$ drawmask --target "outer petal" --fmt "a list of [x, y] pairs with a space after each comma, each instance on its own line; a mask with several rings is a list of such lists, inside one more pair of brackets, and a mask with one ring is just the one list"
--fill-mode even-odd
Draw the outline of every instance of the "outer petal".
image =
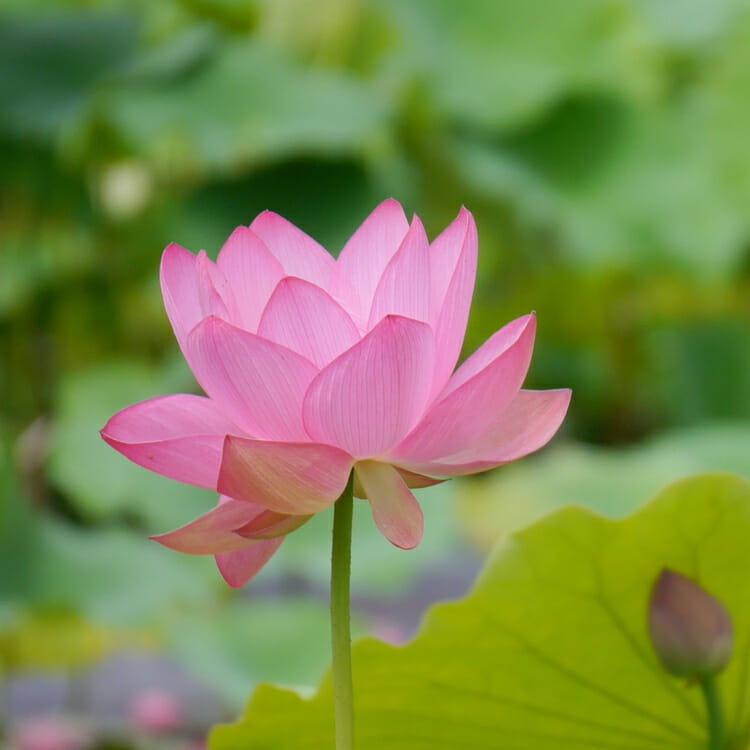
[[264, 308], [277, 284], [285, 274], [282, 266], [265, 245], [248, 227], [240, 226], [231, 235], [222, 248], [217, 259], [217, 265], [231, 285], [236, 306], [237, 315], [236, 321], [239, 326], [251, 332], [256, 332]]
[[225, 442], [218, 484], [220, 492], [240, 500], [245, 499], [262, 503], [268, 509], [281, 513], [300, 515], [318, 512], [328, 507], [338, 498], [345, 488], [353, 461], [351, 456], [332, 446], [309, 443], [281, 443], [229, 437]]
[[281, 537], [273, 539], [253, 542], [248, 546], [241, 550], [216, 555], [216, 562], [222, 576], [227, 583], [234, 588], [239, 588], [243, 586], [259, 572], [278, 549], [285, 537]]
[[415, 216], [408, 232], [402, 241], [398, 250], [388, 263], [377, 287], [369, 315], [368, 330], [389, 314], [401, 315], [425, 322], [429, 322], [430, 302], [430, 246], [425, 230], [419, 218]]
[[268, 510], [264, 510], [261, 514], [240, 528], [235, 530], [235, 533], [246, 539], [272, 539], [281, 536], [285, 536], [299, 528], [312, 518], [312, 514], [306, 515], [295, 515], [283, 514]]
[[436, 350], [435, 374], [432, 393], [437, 395], [444, 386], [454, 369], [460, 353], [466, 330], [476, 275], [478, 244], [476, 226], [472, 214], [463, 207], [457, 218], [431, 245], [431, 321], [435, 332]]
[[474, 443], [458, 453], [434, 461], [422, 462], [408, 462], [403, 465], [407, 470], [435, 476], [446, 477], [470, 474], [488, 470], [523, 457], [545, 446], [558, 430], [565, 416], [570, 401], [571, 391], [567, 389], [539, 391], [523, 390], [519, 392], [491, 430]]
[[434, 353], [432, 333], [428, 325], [406, 318], [389, 315], [357, 344], [327, 366], [313, 381], [304, 400], [303, 409], [305, 427], [312, 438], [321, 442], [338, 446], [357, 458], [369, 458], [380, 454], [397, 444], [421, 416], [428, 394], [433, 369]]
[[188, 337], [187, 347], [188, 359], [196, 377], [207, 394], [215, 399], [225, 413], [232, 414], [234, 420], [250, 434], [272, 439], [291, 440], [308, 438], [302, 425], [301, 406], [304, 395], [317, 370], [313, 364], [289, 349], [230, 325], [220, 319], [211, 317], [199, 324]]
[[318, 243], [293, 224], [274, 212], [264, 211], [251, 223], [250, 228], [265, 244], [281, 265], [286, 275], [299, 277], [324, 288], [328, 287], [335, 264], [334, 258]]
[[224, 436], [229, 433], [238, 433], [238, 428], [222, 415], [210, 399], [193, 395], [180, 394], [162, 397], [135, 404], [114, 415], [101, 431], [102, 438], [110, 445], [135, 463], [155, 472], [179, 481], [216, 490]]
[[234, 532], [255, 520], [265, 512], [265, 507], [253, 503], [223, 497], [217, 507], [190, 523], [174, 531], [150, 537], [155, 541], [170, 549], [187, 554], [198, 555], [216, 554], [230, 552], [248, 547], [248, 540]]
[[375, 522], [382, 534], [394, 545], [403, 549], [411, 549], [417, 546], [422, 539], [424, 527], [424, 520], [421, 508], [400, 474], [395, 468], [386, 464], [373, 461], [364, 461], [356, 463], [356, 472], [360, 483], [370, 503]]
[[296, 277], [287, 277], [278, 284], [263, 313], [258, 330], [259, 335], [283, 345], [297, 352], [318, 366], [323, 367], [360, 340], [359, 331], [345, 310], [323, 289]]
[[358, 320], [366, 322], [377, 286], [388, 263], [398, 249], [409, 228], [409, 224], [399, 203], [392, 198], [380, 204], [369, 216], [357, 230], [343, 249], [336, 264], [331, 281], [331, 293], [344, 304], [345, 308]]
[[388, 455], [395, 463], [407, 465], [433, 460], [462, 451], [482, 437], [497, 423], [498, 417], [509, 405], [517, 393], [526, 375], [530, 363], [536, 327], [534, 315], [530, 315], [513, 322], [497, 333], [479, 350], [461, 366], [439, 398], [408, 437]]
[[[437, 478], [413, 472], [400, 466], [395, 466], [409, 489], [424, 488], [436, 485], [447, 480], [443, 478]], [[355, 471], [353, 490], [354, 496], [358, 498], [366, 498], [366, 494]]]

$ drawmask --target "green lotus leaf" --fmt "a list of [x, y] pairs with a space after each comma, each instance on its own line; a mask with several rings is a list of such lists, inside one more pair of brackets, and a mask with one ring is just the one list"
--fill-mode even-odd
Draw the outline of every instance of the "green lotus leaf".
[[[719, 681], [731, 749], [745, 747], [750, 739], [750, 692], [747, 688], [750, 663], [750, 589], [746, 580], [750, 562], [750, 482], [730, 475], [712, 474], [691, 478], [668, 487], [652, 503], [625, 520], [612, 521], [580, 508], [564, 509], [509, 538], [498, 547], [471, 595], [461, 602], [439, 605], [431, 611], [415, 641], [399, 649], [370, 640], [359, 641], [354, 648], [358, 749], [427, 750], [475, 748], [503, 750], [616, 748], [620, 750], [702, 749], [707, 746], [704, 707], [699, 689], [667, 675], [660, 667], [647, 638], [647, 603], [652, 582], [665, 565], [694, 579], [728, 606], [736, 629], [736, 656]], [[258, 690], [240, 722], [213, 730], [210, 750], [328, 749], [333, 746], [332, 687], [328, 677], [312, 700], [304, 700], [293, 693], [266, 686]]]

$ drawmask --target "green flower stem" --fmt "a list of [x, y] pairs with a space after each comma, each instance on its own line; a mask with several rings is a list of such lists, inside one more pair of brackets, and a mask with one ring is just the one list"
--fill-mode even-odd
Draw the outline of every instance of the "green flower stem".
[[331, 582], [331, 623], [336, 735], [336, 750], [354, 750], [354, 715], [351, 655], [350, 612], [350, 579], [353, 502], [353, 472], [344, 491], [334, 505]]
[[722, 710], [721, 703], [717, 688], [716, 682], [713, 677], [705, 677], [700, 683], [706, 704], [708, 724], [709, 738], [708, 750], [725, 750], [724, 729]]

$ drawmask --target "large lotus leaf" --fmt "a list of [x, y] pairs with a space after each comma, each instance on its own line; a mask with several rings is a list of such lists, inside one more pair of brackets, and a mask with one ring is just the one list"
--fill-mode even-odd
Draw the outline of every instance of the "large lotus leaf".
[[555, 444], [538, 456], [503, 468], [477, 480], [461, 484], [459, 505], [461, 520], [471, 539], [481, 548], [490, 549], [499, 538], [519, 529], [546, 514], [567, 505], [581, 505], [613, 518], [621, 517], [635, 510], [664, 485], [702, 471], [724, 471], [739, 474], [750, 479], [750, 425], [746, 423], [727, 423], [675, 430], [639, 445], [622, 448], [604, 448], [572, 443]]
[[[395, 648], [367, 639], [354, 646], [355, 698], [359, 749], [428, 750], [463, 748], [510, 750], [617, 748], [621, 750], [698, 749], [706, 748], [705, 713], [699, 689], [667, 675], [660, 667], [647, 637], [647, 602], [654, 579], [665, 565], [697, 580], [727, 605], [736, 626], [736, 657], [718, 681], [732, 747], [745, 747], [750, 736], [750, 691], [746, 690], [750, 656], [750, 589], [746, 583], [750, 561], [750, 483], [729, 475], [701, 475], [668, 487], [645, 509], [622, 521], [610, 521], [583, 509], [567, 508], [518, 533], [499, 546], [473, 592], [462, 602], [440, 605], [430, 612], [418, 637], [404, 648]], [[212, 750], [326, 749], [333, 746], [332, 688], [328, 678], [311, 701], [271, 687], [259, 689], [239, 723], [216, 728], [209, 743]]]

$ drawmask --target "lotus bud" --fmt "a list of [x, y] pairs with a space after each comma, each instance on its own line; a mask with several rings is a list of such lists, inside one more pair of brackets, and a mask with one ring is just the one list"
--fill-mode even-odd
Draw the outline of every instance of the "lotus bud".
[[652, 644], [656, 653], [665, 669], [673, 675], [693, 679], [703, 679], [717, 675], [725, 668], [731, 659], [733, 647], [733, 627], [730, 615], [722, 603], [690, 579], [668, 569], [663, 569], [652, 588], [649, 611], [649, 627]]

